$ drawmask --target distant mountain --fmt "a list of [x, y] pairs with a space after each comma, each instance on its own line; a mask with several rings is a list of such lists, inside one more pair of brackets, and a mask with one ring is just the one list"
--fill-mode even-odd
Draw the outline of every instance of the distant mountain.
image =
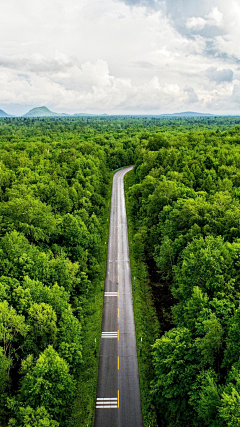
[[50, 111], [47, 107], [43, 106], [41, 107], [37, 107], [32, 109], [27, 113], [24, 115], [22, 116], [27, 118], [42, 117], [59, 117], [68, 116], [67, 114], [63, 113], [58, 113]]
[[99, 114], [83, 113], [75, 113], [72, 115], [76, 117], [87, 116], [95, 116], [93, 117], [100, 116], [107, 116], [109, 115], [105, 113], [103, 114]]
[[11, 116], [2, 110], [0, 108], [0, 117], [11, 117]]
[[173, 117], [207, 117], [214, 116], [213, 114], [193, 112], [179, 112], [181, 113], [166, 114], [162, 114], [162, 116]]
[[72, 115], [76, 117], [89, 116], [96, 116], [94, 114], [82, 113], [75, 113]]

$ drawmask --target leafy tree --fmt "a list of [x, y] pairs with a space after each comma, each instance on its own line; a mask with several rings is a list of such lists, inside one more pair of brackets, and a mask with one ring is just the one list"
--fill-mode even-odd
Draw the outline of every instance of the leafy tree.
[[24, 316], [18, 315], [14, 309], [10, 306], [7, 301], [2, 301], [4, 302], [0, 302], [0, 341], [2, 345], [3, 349], [3, 354], [9, 358], [11, 358], [11, 354], [15, 346], [21, 347], [23, 344], [23, 340], [21, 339], [27, 335], [29, 328], [26, 324]]
[[66, 401], [73, 400], [75, 389], [75, 382], [69, 372], [69, 367], [66, 361], [59, 356], [52, 346], [48, 346], [45, 350], [39, 357], [35, 364], [32, 356], [28, 356], [27, 359], [22, 362], [22, 372], [24, 375], [20, 390], [20, 401], [24, 402], [25, 405], [35, 408], [38, 406], [43, 406], [48, 411], [50, 415], [57, 418], [60, 422], [65, 420], [68, 412], [66, 408]]
[[235, 363], [239, 360], [240, 354], [240, 332], [239, 328], [240, 324], [240, 309], [238, 308], [235, 312], [235, 313], [229, 320], [229, 327], [227, 335], [227, 342], [223, 364], [224, 366], [228, 366], [229, 367], [234, 363]]
[[218, 378], [215, 372], [211, 369], [207, 370], [203, 370], [196, 378], [194, 383], [190, 385], [190, 398], [189, 402], [193, 407], [196, 413], [195, 425], [207, 424], [212, 427], [224, 427], [224, 423], [219, 416], [219, 408], [221, 404], [221, 387], [218, 386]]
[[16, 198], [0, 204], [0, 213], [4, 219], [6, 217], [9, 224], [13, 223], [14, 228], [23, 233], [32, 241], [38, 242], [39, 241], [49, 241], [51, 235], [56, 233], [56, 221], [53, 215], [52, 215], [50, 206], [44, 204], [35, 198], [28, 197], [26, 198]]
[[240, 426], [240, 396], [238, 392], [233, 387], [230, 394], [228, 394], [224, 392], [222, 396], [221, 406], [219, 410], [221, 418], [223, 419], [228, 427], [235, 427]]
[[28, 313], [29, 335], [29, 340], [27, 340], [27, 344], [36, 351], [39, 352], [45, 348], [51, 343], [51, 344], [55, 343], [57, 335], [57, 328], [56, 321], [57, 323], [57, 318], [56, 314], [51, 306], [45, 303], [37, 304], [39, 303], [33, 303], [30, 307]]
[[25, 407], [20, 407], [18, 411], [17, 418], [12, 418], [9, 420], [8, 427], [59, 427], [59, 423], [57, 421], [53, 420], [49, 414], [43, 406], [39, 407], [35, 410], [29, 406]]
[[199, 354], [188, 329], [184, 328], [174, 329], [164, 334], [164, 336], [156, 341], [153, 347], [153, 363], [155, 370], [156, 376], [152, 383], [152, 392], [156, 404], [161, 415], [170, 426], [183, 426], [190, 421], [193, 415], [192, 410], [189, 404], [189, 395], [188, 397], [189, 386], [193, 381], [198, 372], [199, 366]]
[[210, 296], [218, 295], [222, 292], [223, 293], [228, 289], [232, 289], [232, 282], [231, 280], [233, 272], [232, 264], [233, 264], [232, 254], [229, 245], [224, 242], [221, 236], [215, 238], [212, 236], [207, 236], [205, 239], [202, 237], [193, 240], [183, 251], [180, 263], [175, 268], [175, 276], [176, 284], [173, 291], [175, 297], [186, 300], [191, 296], [193, 286], [197, 286], [199, 287]]
[[211, 314], [209, 319], [203, 321], [204, 331], [205, 334], [203, 338], [196, 338], [196, 344], [200, 351], [204, 359], [211, 365], [214, 363], [216, 355], [218, 355], [220, 349], [222, 345], [223, 330], [220, 323], [214, 314]]

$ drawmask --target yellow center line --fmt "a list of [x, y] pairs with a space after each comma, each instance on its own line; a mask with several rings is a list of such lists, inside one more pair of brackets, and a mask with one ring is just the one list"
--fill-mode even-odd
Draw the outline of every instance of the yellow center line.
[[120, 406], [120, 402], [119, 389], [118, 392], [118, 409]]
[[118, 342], [119, 340], [119, 329], [118, 331]]
[[118, 309], [118, 318], [119, 316], [119, 307]]
[[119, 356], [118, 358], [118, 371], [119, 369]]

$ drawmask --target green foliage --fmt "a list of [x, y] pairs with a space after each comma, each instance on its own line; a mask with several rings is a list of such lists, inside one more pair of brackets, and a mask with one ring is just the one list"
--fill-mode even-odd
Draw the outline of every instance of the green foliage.
[[[134, 314], [136, 333], [138, 360], [140, 386], [141, 394], [141, 403], [144, 426], [157, 426], [156, 406], [154, 406], [152, 398], [149, 392], [150, 384], [154, 377], [154, 370], [151, 359], [152, 345], [160, 333], [160, 327], [155, 307], [153, 301], [153, 293], [148, 279], [147, 268], [142, 259], [142, 254], [135, 240], [133, 245], [132, 240], [134, 235], [133, 220], [129, 213], [131, 206], [129, 199], [126, 196], [126, 203], [129, 243], [130, 241], [129, 249], [133, 290], [133, 298]], [[131, 186], [134, 176], [132, 171], [125, 175], [124, 181], [125, 195], [127, 196], [129, 187]], [[141, 336], [143, 341], [142, 352], [141, 349]]]
[[[168, 416], [172, 423], [183, 424], [190, 415], [193, 424], [197, 425], [201, 413], [192, 403], [191, 394], [202, 370], [215, 372], [218, 376], [214, 379], [217, 389], [231, 397], [230, 382], [226, 384], [226, 377], [239, 360], [238, 331], [239, 284], [240, 194], [240, 155], [238, 118], [189, 118], [129, 117], [115, 117], [36, 119], [0, 119], [0, 347], [0, 423], [4, 426], [9, 425], [63, 427], [67, 426], [76, 380], [86, 365], [86, 382], [92, 369], [96, 378], [97, 365], [91, 356], [86, 362], [91, 339], [81, 342], [84, 329], [85, 339], [88, 330], [90, 298], [101, 302], [102, 295], [99, 281], [104, 270], [102, 258], [103, 233], [106, 226], [105, 213], [112, 169], [135, 163], [134, 185], [129, 188], [129, 210], [134, 228], [133, 249], [139, 262], [146, 262], [153, 285], [153, 293], [162, 330], [169, 330], [174, 320], [177, 332], [187, 329], [185, 354], [174, 349], [176, 370], [178, 366], [177, 360], [187, 360], [188, 375], [178, 399], [171, 395], [179, 410], [178, 417], [170, 398], [162, 398], [162, 405], [169, 404]], [[78, 386], [78, 406], [80, 395], [92, 419], [94, 408], [94, 380], [92, 378], [85, 397]], [[156, 407], [161, 411], [158, 399], [165, 381], [162, 377], [154, 396]], [[91, 328], [93, 336], [100, 330], [101, 318], [99, 308], [96, 324]], [[49, 390], [53, 393], [55, 407], [51, 406]], [[175, 339], [172, 335], [170, 348], [175, 349]], [[217, 419], [225, 422], [219, 408]], [[182, 335], [179, 341], [183, 350], [185, 344]], [[176, 378], [168, 365], [169, 377]], [[239, 393], [235, 378], [232, 387]], [[173, 316], [169, 308], [174, 304]], [[160, 353], [157, 364], [165, 353]], [[163, 413], [163, 423], [168, 423]], [[233, 415], [226, 409], [224, 414]]]
[[73, 400], [75, 389], [75, 382], [69, 372], [69, 367], [67, 362], [59, 356], [57, 352], [49, 345], [39, 357], [35, 364], [32, 356], [28, 356], [22, 363], [22, 372], [24, 375], [20, 390], [20, 401], [32, 407], [43, 406], [53, 417], [57, 417], [60, 422], [65, 420], [69, 409], [66, 411], [66, 401]]
[[222, 399], [222, 405], [219, 411], [221, 417], [225, 422], [228, 427], [235, 427], [240, 426], [240, 394], [233, 387], [230, 394], [224, 393], [223, 392]]
[[137, 150], [133, 182], [128, 191], [131, 218], [134, 225], [133, 248], [136, 257], [146, 264], [151, 281], [155, 303], [163, 335], [153, 346], [153, 364], [155, 375], [150, 387], [153, 400], [163, 427], [200, 426], [221, 427], [239, 425], [239, 396], [240, 324], [239, 319], [240, 291], [239, 286], [240, 198], [239, 186], [240, 148], [239, 144], [240, 128], [226, 129], [222, 132], [197, 128], [193, 122], [189, 133], [185, 126], [172, 129], [171, 124], [168, 131], [163, 128], [158, 134], [146, 131]]
[[204, 337], [200, 338], [197, 338], [195, 342], [203, 357], [205, 361], [211, 365], [214, 363], [216, 355], [219, 351], [221, 347], [222, 343], [223, 330], [220, 323], [216, 317], [215, 314], [211, 314], [209, 319], [203, 321], [204, 333]]
[[209, 369], [210, 370], [204, 370], [197, 376], [195, 381], [191, 387], [189, 403], [195, 409], [195, 415], [193, 412], [193, 417], [196, 418], [195, 425], [200, 425], [207, 422], [213, 427], [222, 427], [225, 425], [219, 416], [218, 410], [221, 404], [221, 387], [217, 386], [218, 379], [217, 375], [213, 370]]
[[39, 407], [35, 410], [29, 406], [25, 407], [20, 407], [17, 419], [12, 418], [9, 420], [8, 427], [59, 427], [59, 423], [53, 420], [49, 414], [43, 406]]
[[34, 344], [37, 348], [37, 351], [42, 350], [46, 347], [48, 343], [55, 343], [56, 339], [57, 331], [57, 325], [56, 327], [57, 318], [56, 314], [51, 306], [45, 303], [37, 304], [39, 303], [33, 303], [30, 307], [28, 313], [28, 323], [30, 326], [30, 332], [31, 338]]
[[[90, 127], [87, 120], [75, 119], [51, 120], [13, 119], [0, 122], [0, 224], [0, 331], [1, 361], [0, 384], [1, 391], [0, 408], [0, 422], [4, 427], [8, 422], [18, 425], [39, 425], [54, 426], [61, 421], [61, 426], [68, 425], [67, 419], [70, 414], [75, 381], [78, 377], [83, 362], [82, 353], [82, 327], [86, 313], [84, 309], [93, 278], [99, 274], [101, 261], [102, 224], [112, 167], [111, 159], [114, 151], [115, 160], [122, 167], [121, 161], [133, 160], [132, 140], [120, 137], [121, 141], [112, 139], [111, 147], [105, 136], [97, 142], [98, 128]], [[31, 394], [31, 388], [37, 390], [40, 360], [47, 364], [50, 356], [47, 352], [52, 346], [58, 356], [52, 356], [52, 363], [60, 366], [69, 384], [63, 387], [62, 396], [56, 396], [55, 409], [49, 407], [47, 402], [49, 398], [42, 390], [40, 394]], [[49, 390], [57, 390], [63, 379], [56, 368], [54, 374], [46, 376], [42, 373], [42, 387], [47, 384]], [[32, 359], [32, 378], [26, 370], [20, 371], [20, 367]], [[15, 401], [14, 405], [8, 404], [9, 399]], [[44, 400], [40, 405], [40, 396]]]
[[192, 411], [188, 401], [189, 384], [193, 382], [195, 376], [198, 369], [199, 355], [196, 346], [192, 342], [191, 335], [188, 329], [184, 328], [173, 329], [165, 334], [161, 339], [157, 339], [153, 347], [153, 363], [155, 370], [156, 376], [152, 383], [152, 393], [161, 416], [165, 418], [170, 426], [185, 426], [192, 416]]
[[24, 316], [18, 315], [13, 307], [9, 306], [8, 302], [6, 300], [0, 303], [0, 341], [2, 345], [4, 355], [11, 359], [11, 352], [15, 350], [15, 347], [19, 344], [21, 347], [21, 338], [26, 336], [29, 329], [30, 328], [26, 325]]

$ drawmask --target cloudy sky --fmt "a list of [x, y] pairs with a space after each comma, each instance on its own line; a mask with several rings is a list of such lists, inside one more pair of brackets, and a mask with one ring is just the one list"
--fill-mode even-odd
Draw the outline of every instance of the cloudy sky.
[[154, 114], [184, 111], [196, 111], [220, 114], [240, 114], [240, 0], [43, 0], [35, 2], [31, 0], [9, 0], [1, 3], [0, 24], [0, 107], [9, 113], [22, 114], [34, 107], [43, 105], [58, 112], [81, 112], [119, 114]]

